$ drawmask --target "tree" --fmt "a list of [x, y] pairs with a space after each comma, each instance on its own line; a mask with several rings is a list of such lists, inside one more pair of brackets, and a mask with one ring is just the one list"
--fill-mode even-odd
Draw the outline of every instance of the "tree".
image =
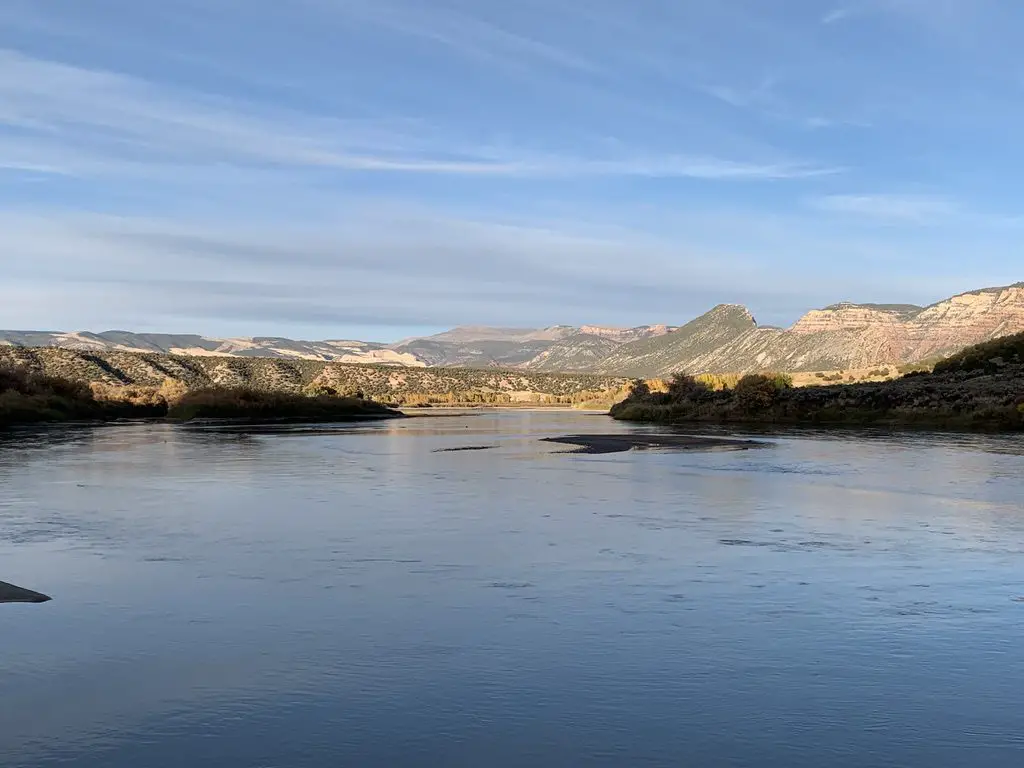
[[637, 379], [632, 382], [629, 398], [635, 400], [643, 400], [650, 397], [651, 392], [649, 386], [645, 380], [641, 379]]
[[706, 383], [699, 381], [692, 376], [681, 372], [676, 372], [672, 377], [668, 386], [668, 393], [670, 401], [676, 403], [694, 399], [698, 399], [709, 392], [710, 388]]
[[735, 403], [743, 412], [752, 413], [769, 409], [775, 404], [779, 391], [789, 387], [783, 378], [757, 374], [748, 374], [740, 379], [734, 390]]

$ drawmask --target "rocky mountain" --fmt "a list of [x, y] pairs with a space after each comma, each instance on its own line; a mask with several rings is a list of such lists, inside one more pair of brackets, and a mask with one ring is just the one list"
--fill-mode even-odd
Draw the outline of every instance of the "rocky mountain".
[[[561, 340], [577, 332], [576, 328], [569, 326], [554, 326], [540, 329], [520, 328], [505, 328], [481, 326], [459, 326], [448, 331], [424, 338], [435, 342], [457, 344], [485, 342], [516, 342], [520, 343], [541, 342], [553, 342]], [[395, 346], [400, 346], [405, 342], [400, 342]]]
[[410, 353], [393, 350], [386, 345], [368, 342], [335, 340], [321, 341], [301, 341], [272, 337], [238, 338], [215, 338], [186, 334], [149, 334], [115, 330], [100, 333], [80, 332], [0, 331], [0, 346], [4, 344], [23, 347], [54, 347], [83, 351], [106, 351], [149, 352], [193, 356], [261, 357], [303, 359], [350, 363], [384, 364], [417, 367], [425, 367], [427, 362]]
[[402, 341], [392, 346], [392, 350], [413, 355], [431, 365], [479, 367], [506, 367], [548, 371], [591, 371], [599, 361], [621, 344], [668, 333], [672, 328], [663, 325], [632, 328], [615, 328], [599, 326], [556, 326], [540, 329], [493, 328], [485, 327], [461, 327], [433, 336]]
[[556, 326], [541, 329], [464, 326], [432, 336], [404, 340], [391, 345], [358, 341], [300, 341], [277, 337], [235, 338], [217, 338], [185, 334], [149, 334], [115, 330], [100, 333], [78, 332], [0, 331], [0, 344], [27, 347], [54, 347], [85, 351], [148, 352], [196, 356], [262, 357], [317, 360], [330, 362], [379, 364], [413, 367], [523, 368], [541, 371], [585, 371], [621, 343], [669, 332], [669, 326], [648, 326], [626, 329], [591, 326], [584, 327]]
[[968, 346], [1024, 330], [1024, 282], [1016, 285], [967, 292], [924, 308], [911, 305], [880, 305], [843, 303], [808, 312], [788, 329], [760, 327], [744, 307], [724, 304], [679, 329], [657, 338], [622, 345], [592, 370], [636, 376], [663, 376], [679, 370], [694, 373], [750, 372], [770, 370], [795, 372], [839, 370], [885, 365], [899, 365], [947, 356]]
[[555, 343], [549, 340], [499, 340], [487, 339], [458, 342], [450, 342], [429, 337], [405, 341], [392, 348], [395, 353], [411, 356], [430, 366], [441, 366], [483, 368], [514, 368], [525, 367], [528, 363]]
[[768, 370], [795, 372], [846, 370], [913, 363], [949, 355], [971, 345], [1024, 330], [1024, 283], [963, 293], [929, 306], [840, 303], [808, 312], [788, 329], [760, 326], [744, 306], [724, 304], [680, 327], [655, 325], [624, 329], [599, 326], [530, 328], [459, 327], [434, 336], [410, 339], [389, 345], [355, 341], [295, 341], [283, 338], [217, 339], [194, 335], [136, 334], [122, 331], [65, 333], [0, 331], [0, 343], [25, 347], [59, 347], [85, 351], [153, 352], [192, 356], [263, 357], [415, 367], [446, 367], [516, 369], [541, 372], [596, 373], [609, 376], [663, 376], [679, 370], [694, 373], [739, 373]]

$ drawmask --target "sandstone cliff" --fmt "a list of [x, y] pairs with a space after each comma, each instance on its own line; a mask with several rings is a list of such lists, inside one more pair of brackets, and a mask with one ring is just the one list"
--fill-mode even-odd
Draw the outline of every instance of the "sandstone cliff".
[[760, 328], [746, 309], [736, 305], [722, 305], [677, 330], [657, 338], [622, 345], [595, 366], [596, 370], [636, 376], [664, 376], [680, 370], [691, 373], [753, 372], [770, 370], [795, 372], [841, 370], [886, 365], [901, 365], [948, 355], [973, 344], [1024, 330], [1024, 284], [968, 292], [924, 308], [908, 305], [863, 305], [844, 303], [808, 312], [789, 329]]

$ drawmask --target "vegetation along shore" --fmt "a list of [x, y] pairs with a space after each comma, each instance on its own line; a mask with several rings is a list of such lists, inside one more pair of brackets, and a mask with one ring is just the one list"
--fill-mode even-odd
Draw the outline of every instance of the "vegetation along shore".
[[139, 418], [168, 418], [182, 420], [209, 418], [253, 419], [257, 420], [336, 421], [356, 419], [398, 417], [400, 412], [359, 396], [341, 396], [333, 390], [318, 388], [302, 393], [260, 391], [246, 387], [208, 387], [189, 391], [178, 383], [170, 382], [155, 388], [125, 386], [117, 387], [95, 382], [91, 384], [36, 372], [12, 365], [0, 365], [0, 427], [37, 423], [79, 421], [104, 421]]
[[971, 347], [936, 364], [931, 372], [914, 372], [890, 381], [796, 388], [788, 376], [756, 374], [741, 377], [734, 385], [717, 389], [705, 381], [677, 373], [664, 392], [653, 391], [646, 382], [636, 381], [629, 396], [610, 410], [613, 417], [625, 421], [676, 424], [693, 422], [830, 425], [915, 426], [943, 429], [1024, 430], [1024, 334], [1018, 334]]
[[611, 416], [624, 421], [671, 423], [835, 424], [1001, 430], [1024, 430], [1024, 333], [970, 347], [935, 364], [933, 370], [913, 371], [898, 379], [861, 383], [829, 383], [798, 388], [788, 374], [674, 376], [671, 380], [629, 380], [576, 374], [526, 374], [494, 370], [424, 369], [398, 370], [385, 367], [260, 359], [189, 358], [169, 355], [126, 353], [91, 354], [60, 349], [0, 348], [0, 426], [40, 422], [150, 418], [195, 419], [199, 418], [272, 419], [327, 421], [401, 416], [393, 406], [462, 405], [565, 405], [577, 407], [611, 407]]

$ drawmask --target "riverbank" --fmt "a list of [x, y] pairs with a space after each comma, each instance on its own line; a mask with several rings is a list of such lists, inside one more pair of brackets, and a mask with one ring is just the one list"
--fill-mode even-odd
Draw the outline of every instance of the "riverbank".
[[330, 390], [341, 395], [361, 393], [369, 400], [401, 407], [430, 406], [548, 406], [608, 408], [625, 396], [628, 377], [573, 373], [549, 373], [493, 368], [416, 368], [271, 357], [223, 357], [219, 356], [14, 347], [0, 345], [0, 365], [13, 365], [42, 374], [112, 389], [133, 389], [144, 395], [169, 385], [190, 391], [211, 388], [246, 388], [264, 392], [307, 393]]
[[41, 423], [112, 421], [126, 419], [169, 419], [177, 421], [200, 419], [282, 420], [318, 422], [342, 421], [370, 418], [401, 418], [403, 414], [378, 402], [355, 396], [340, 396], [332, 393], [306, 394], [258, 391], [243, 387], [212, 387], [189, 391], [174, 387], [145, 389], [125, 387], [93, 386], [12, 366], [0, 367], [0, 428]]
[[278, 392], [259, 392], [248, 389], [206, 389], [187, 393], [168, 406], [167, 417], [179, 421], [202, 419], [287, 420], [292, 421], [325, 422], [372, 418], [401, 418], [402, 413], [374, 401], [358, 397], [324, 394], [311, 396]]
[[688, 376], [676, 376], [667, 392], [652, 392], [638, 385], [629, 396], [610, 410], [612, 417], [623, 421], [671, 424], [694, 423], [724, 423], [906, 427], [959, 430], [1024, 431], [1024, 334], [968, 349], [936, 365], [934, 372], [913, 374], [886, 382], [795, 388], [784, 377], [756, 375], [743, 377], [733, 388], [715, 391]]

